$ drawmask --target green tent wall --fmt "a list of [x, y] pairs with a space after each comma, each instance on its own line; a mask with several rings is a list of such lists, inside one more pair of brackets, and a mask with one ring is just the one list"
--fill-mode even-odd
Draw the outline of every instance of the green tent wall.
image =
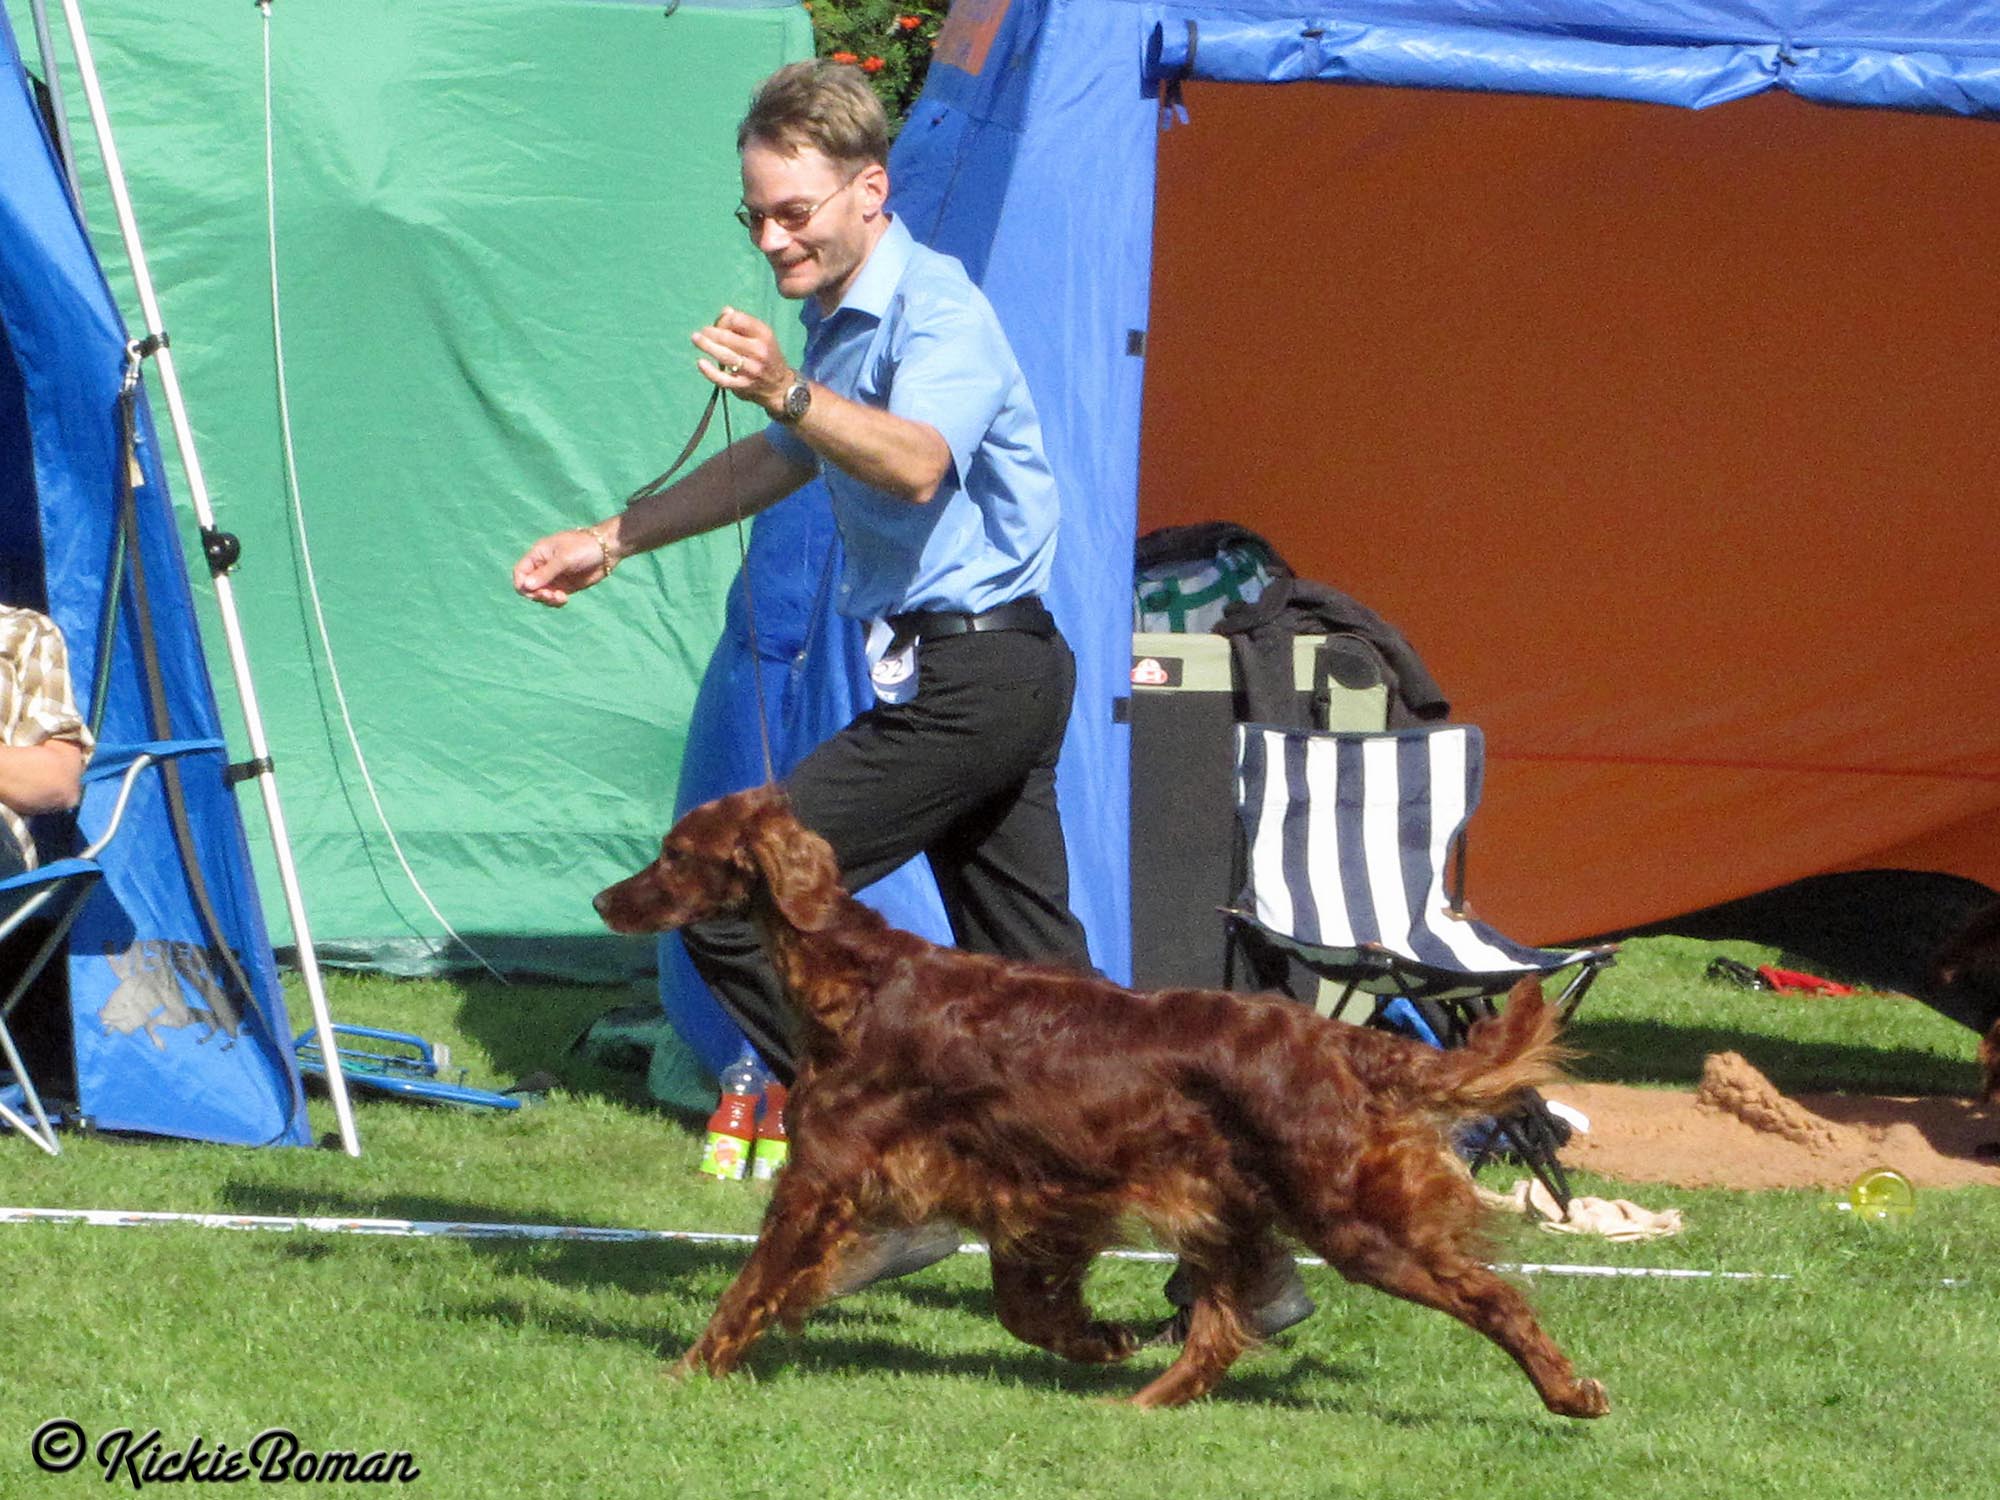
[[[650, 966], [653, 948], [604, 936], [586, 896], [646, 858], [670, 808], [688, 711], [716, 634], [739, 543], [727, 532], [626, 565], [607, 589], [549, 612], [512, 595], [510, 565], [536, 535], [603, 515], [677, 453], [707, 394], [685, 335], [730, 302], [791, 333], [797, 322], [735, 222], [734, 128], [757, 80], [812, 50], [808, 15], [795, 5], [665, 5], [624, 0], [343, 0], [339, 5], [278, 0], [269, 22], [280, 308], [291, 421], [311, 570], [290, 518], [279, 418], [265, 206], [264, 17], [250, 4], [91, 0], [85, 18], [219, 525], [244, 543], [234, 587], [314, 936], [324, 957], [413, 972], [466, 963], [400, 869], [347, 740], [307, 586], [310, 570], [368, 775], [413, 870], [447, 922], [501, 967], [611, 976]], [[91, 227], [125, 306], [135, 309], [78, 86], [65, 89]], [[237, 756], [245, 754], [218, 621], [203, 626]], [[261, 809], [241, 797], [266, 889], [276, 889]], [[34, 36], [26, 0], [7, 0], [21, 37]], [[290, 939], [281, 907], [269, 914], [279, 944]]]

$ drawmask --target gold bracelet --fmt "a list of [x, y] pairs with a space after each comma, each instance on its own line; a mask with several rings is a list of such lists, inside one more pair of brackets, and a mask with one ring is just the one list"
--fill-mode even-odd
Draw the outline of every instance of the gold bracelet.
[[604, 578], [611, 576], [620, 557], [614, 551], [606, 535], [605, 528], [614, 523], [608, 521], [597, 523], [584, 529], [599, 545]]

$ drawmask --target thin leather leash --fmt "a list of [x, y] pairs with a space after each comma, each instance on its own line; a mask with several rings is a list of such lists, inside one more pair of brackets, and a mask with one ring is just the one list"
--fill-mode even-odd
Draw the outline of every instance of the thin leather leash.
[[[666, 471], [644, 484], [627, 496], [623, 504], [626, 510], [639, 501], [653, 497], [666, 489], [675, 476], [694, 454], [704, 440], [723, 393], [723, 387], [712, 386], [708, 400], [691, 434], [681, 451]], [[725, 413], [725, 433], [728, 427], [727, 417]]]
[[687, 442], [668, 469], [630, 494], [624, 502], [624, 509], [662, 493], [701, 445], [719, 405], [722, 411], [725, 461], [729, 491], [735, 504], [734, 522], [739, 548], [740, 575], [742, 583], [761, 751], [767, 784], [777, 782], [755, 616], [755, 602], [748, 557], [747, 534], [733, 458], [733, 433], [723, 387], [712, 385], [710, 396]]

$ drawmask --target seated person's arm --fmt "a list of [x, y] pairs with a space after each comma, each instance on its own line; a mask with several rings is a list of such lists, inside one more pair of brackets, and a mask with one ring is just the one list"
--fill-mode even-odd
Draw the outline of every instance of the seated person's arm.
[[25, 816], [74, 808], [80, 800], [84, 752], [76, 742], [65, 739], [50, 739], [33, 746], [0, 746], [0, 803]]

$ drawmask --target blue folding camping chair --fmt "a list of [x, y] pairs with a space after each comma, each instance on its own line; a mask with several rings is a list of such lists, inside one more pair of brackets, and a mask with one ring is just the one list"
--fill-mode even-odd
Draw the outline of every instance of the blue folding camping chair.
[[104, 873], [99, 857], [116, 836], [137, 779], [146, 768], [173, 756], [224, 749], [220, 739], [151, 742], [98, 750], [83, 775], [85, 802], [109, 795], [115, 800], [99, 835], [81, 852], [0, 881], [0, 952], [19, 934], [33, 947], [12, 975], [0, 976], [5, 996], [0, 998], [0, 1056], [6, 1067], [0, 1074], [0, 1119], [52, 1156], [61, 1154], [54, 1123], [10, 1027], [15, 1012], [57, 954], [65, 952], [69, 932]]
[[[1473, 725], [1444, 725], [1378, 733], [1344, 733], [1245, 723], [1237, 728], [1236, 799], [1245, 838], [1246, 876], [1239, 906], [1228, 913], [1232, 948], [1248, 958], [1260, 981], [1296, 992], [1293, 964], [1324, 981], [1313, 998], [1321, 1012], [1339, 1019], [1358, 993], [1375, 1000], [1368, 1023], [1406, 1031], [1441, 1046], [1458, 1046], [1475, 1020], [1498, 1013], [1496, 1000], [1522, 978], [1575, 970], [1556, 1001], [1563, 1020], [1571, 1017], [1597, 975], [1615, 959], [1616, 945], [1554, 951], [1518, 944], [1467, 913], [1462, 890], [1464, 830], [1479, 800], [1483, 776], [1483, 736]], [[1539, 1097], [1531, 1097], [1487, 1132], [1471, 1152], [1474, 1169], [1503, 1146], [1510, 1147], [1566, 1208], [1570, 1190], [1555, 1151], [1567, 1136]]]

